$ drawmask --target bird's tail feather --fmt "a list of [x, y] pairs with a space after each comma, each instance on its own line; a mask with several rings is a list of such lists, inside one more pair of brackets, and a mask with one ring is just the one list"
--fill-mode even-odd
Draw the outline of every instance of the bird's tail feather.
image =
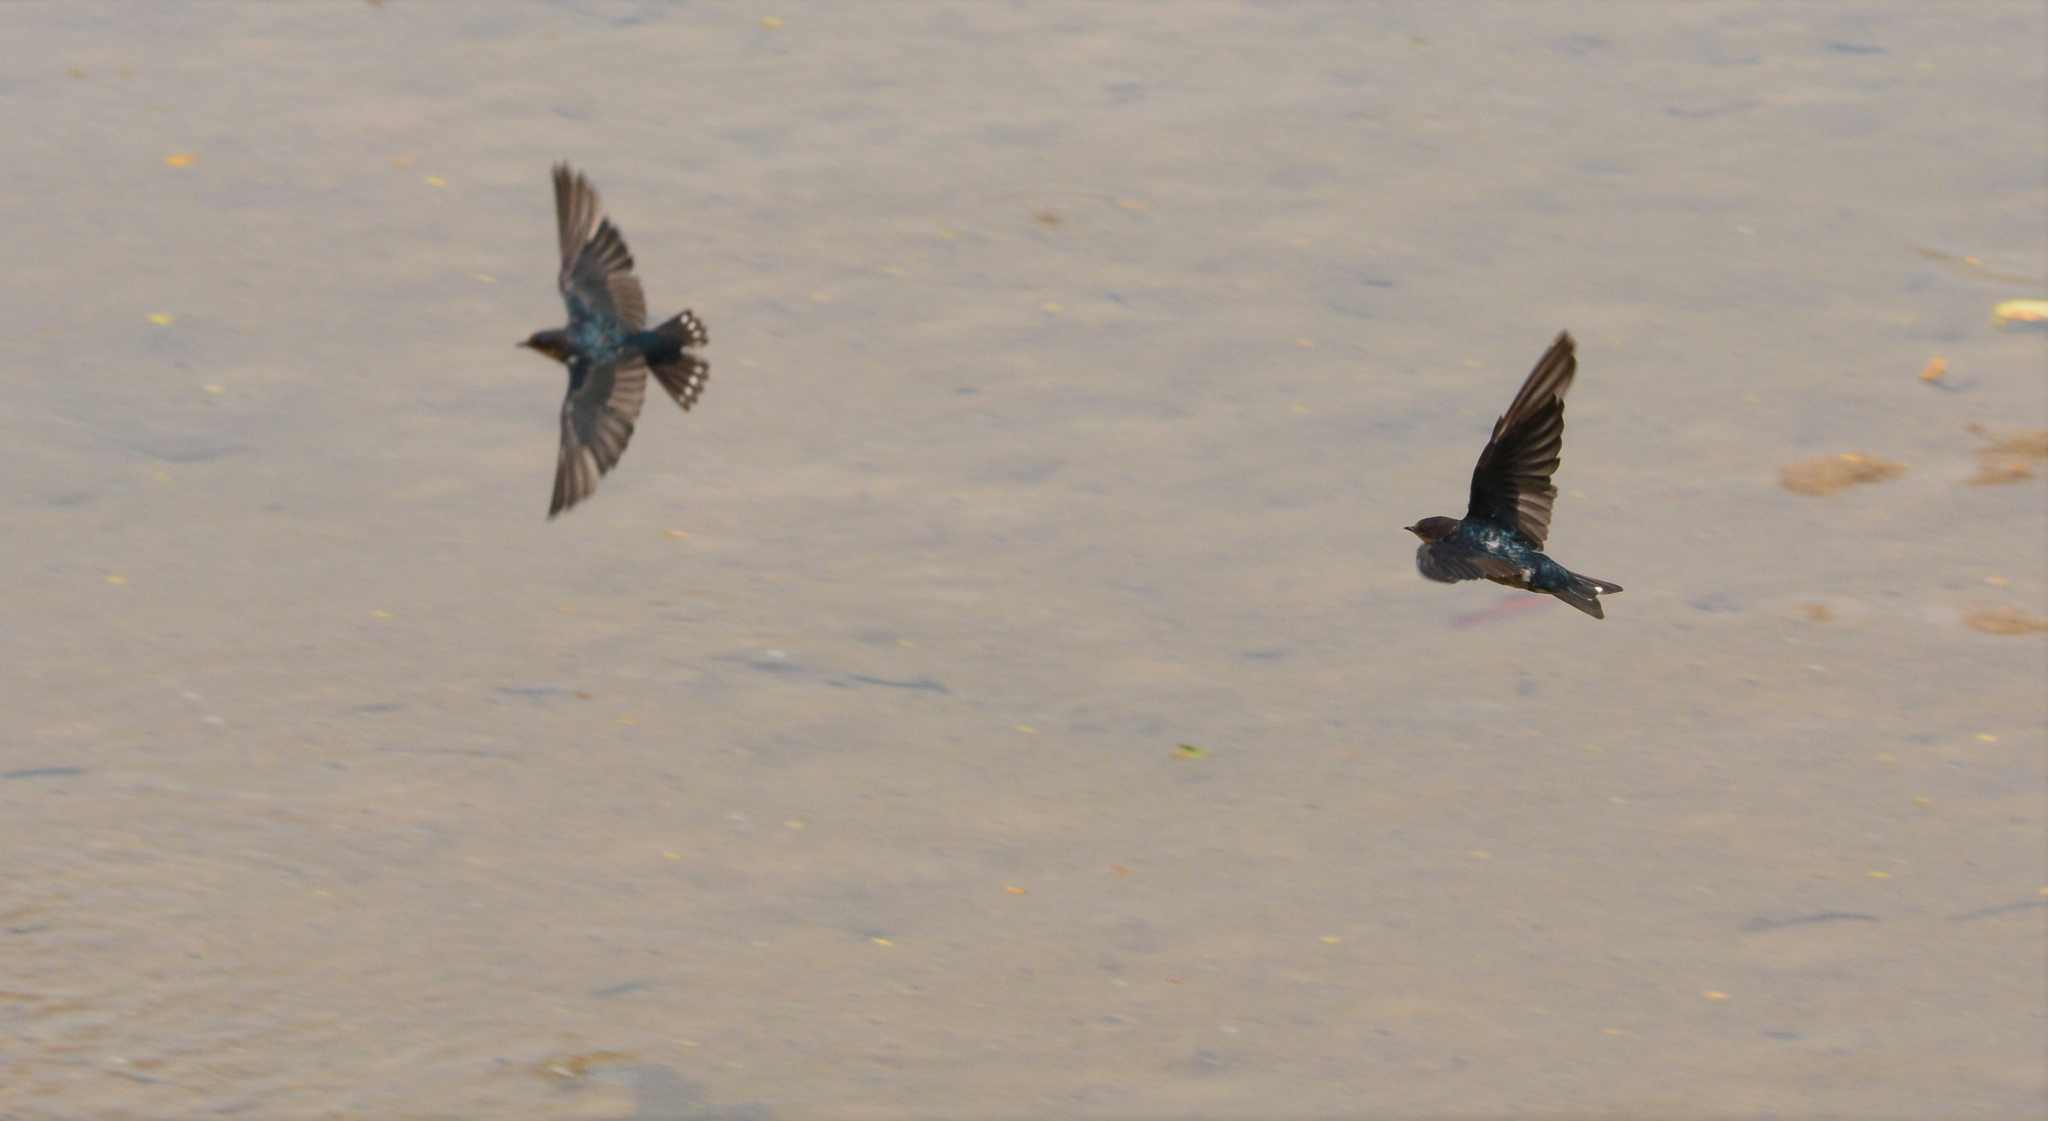
[[701, 395], [709, 376], [709, 366], [705, 360], [689, 352], [689, 348], [705, 345], [708, 341], [708, 333], [703, 323], [693, 312], [687, 310], [654, 327], [653, 333], [675, 346], [673, 355], [665, 353], [654, 356], [649, 363], [650, 369], [661, 384], [682, 409], [688, 411]]
[[653, 328], [654, 332], [685, 347], [703, 346], [708, 343], [708, 333], [702, 321], [691, 311], [685, 310]]
[[1569, 573], [1569, 583], [1563, 588], [1553, 591], [1553, 595], [1571, 606], [1596, 618], [1604, 619], [1604, 611], [1598, 599], [1599, 595], [1622, 592], [1623, 588], [1617, 584], [1591, 578], [1575, 573]]

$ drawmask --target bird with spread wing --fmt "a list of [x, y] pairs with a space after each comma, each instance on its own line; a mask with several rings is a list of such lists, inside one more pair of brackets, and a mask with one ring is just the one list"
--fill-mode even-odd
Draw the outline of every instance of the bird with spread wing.
[[1552, 596], [1595, 618], [1605, 618], [1598, 596], [1623, 591], [1619, 585], [1572, 572], [1543, 553], [1557, 491], [1551, 479], [1560, 462], [1565, 398], [1576, 374], [1575, 344], [1569, 333], [1561, 333], [1524, 382], [1507, 411], [1499, 418], [1472, 474], [1469, 507], [1464, 518], [1430, 517], [1405, 528], [1423, 540], [1417, 551], [1417, 567], [1427, 579], [1448, 583], [1481, 579]]
[[568, 326], [536, 332], [518, 344], [558, 360], [567, 368], [568, 386], [560, 416], [560, 449], [550, 509], [551, 519], [594, 493], [600, 478], [617, 464], [631, 438], [642, 407], [649, 372], [685, 412], [700, 398], [710, 373], [708, 363], [692, 351], [708, 342], [706, 328], [693, 312], [686, 310], [648, 329], [645, 298], [630, 253], [620, 232], [603, 213], [597, 192], [586, 177], [559, 163], [552, 171], [561, 258], [558, 286], [568, 311]]

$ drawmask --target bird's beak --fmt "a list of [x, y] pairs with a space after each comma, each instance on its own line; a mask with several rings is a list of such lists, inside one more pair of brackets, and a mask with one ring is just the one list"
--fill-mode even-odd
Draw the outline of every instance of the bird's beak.
[[515, 348], [531, 348], [533, 345], [530, 340], [521, 340], [515, 344]]
[[1403, 528], [1407, 531], [1412, 533], [1419, 537], [1422, 535], [1416, 525], [1410, 525]]

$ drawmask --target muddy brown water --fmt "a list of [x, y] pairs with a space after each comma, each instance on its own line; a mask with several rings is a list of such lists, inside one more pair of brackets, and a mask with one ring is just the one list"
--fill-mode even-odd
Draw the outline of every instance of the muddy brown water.
[[[382, 4], [15, 4], [7, 6], [3, 457], [9, 606], [0, 636], [0, 1116], [12, 1118], [1610, 1117], [2024, 1117], [2045, 1104], [2044, 640], [1970, 629], [1972, 612], [2044, 613], [2044, 483], [1974, 486], [1978, 421], [1995, 433], [2044, 425], [2044, 333], [1992, 326], [1989, 308], [2048, 287], [2041, 5], [1261, 4]], [[712, 331], [710, 391], [689, 417], [655, 399], [623, 464], [588, 505], [546, 523], [560, 373], [510, 344], [558, 318], [546, 168], [559, 157], [590, 171], [636, 252], [654, 309], [696, 308]], [[1626, 586], [1601, 622], [1496, 588], [1424, 584], [1402, 525], [1457, 508], [1485, 430], [1554, 331], [1581, 340], [1552, 544], [1564, 563]], [[1848, 451], [1905, 464], [1903, 475], [1810, 498], [1780, 488], [1780, 465]]]

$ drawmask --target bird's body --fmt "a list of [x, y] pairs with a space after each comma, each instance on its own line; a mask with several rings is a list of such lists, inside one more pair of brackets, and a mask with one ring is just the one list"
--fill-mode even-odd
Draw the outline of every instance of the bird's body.
[[[1513, 529], [1460, 519], [1446, 536], [1421, 547], [1429, 550], [1428, 560], [1418, 559], [1424, 575], [1442, 581], [1445, 575], [1452, 575], [1452, 581], [1482, 577], [1510, 586], [1549, 594], [1570, 587], [1574, 575]], [[1463, 564], [1479, 569], [1468, 576], [1455, 571]]]
[[1542, 552], [1557, 491], [1550, 478], [1560, 462], [1564, 401], [1576, 372], [1575, 346], [1569, 334], [1563, 332], [1524, 382], [1508, 411], [1501, 416], [1473, 472], [1469, 508], [1464, 518], [1430, 517], [1407, 528], [1423, 540], [1417, 552], [1417, 569], [1428, 579], [1447, 583], [1480, 579], [1553, 596], [1596, 618], [1605, 618], [1598, 596], [1621, 591], [1620, 585], [1580, 576]]
[[536, 332], [520, 343], [565, 364], [569, 381], [561, 412], [561, 442], [550, 519], [590, 495], [623, 454], [640, 412], [650, 371], [685, 412], [695, 404], [708, 379], [709, 365], [691, 351], [709, 341], [702, 322], [687, 310], [652, 328], [646, 326], [645, 299], [622, 235], [602, 213], [597, 193], [584, 176], [558, 164], [553, 173], [562, 266], [558, 284], [570, 318], [565, 327]]

